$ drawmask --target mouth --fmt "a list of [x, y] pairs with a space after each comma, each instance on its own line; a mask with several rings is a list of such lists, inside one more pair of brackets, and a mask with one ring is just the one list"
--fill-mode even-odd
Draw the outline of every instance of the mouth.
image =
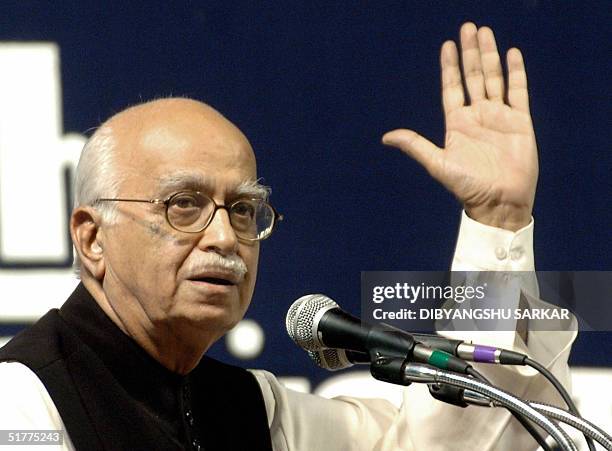
[[190, 281], [196, 283], [200, 284], [204, 284], [227, 287], [232, 286], [238, 285], [240, 281], [240, 277], [231, 272], [221, 271], [207, 271], [195, 275], [189, 278]]
[[189, 279], [195, 282], [202, 282], [215, 285], [227, 286], [231, 286], [236, 284], [231, 280], [223, 278], [215, 277], [200, 277], [202, 278]]

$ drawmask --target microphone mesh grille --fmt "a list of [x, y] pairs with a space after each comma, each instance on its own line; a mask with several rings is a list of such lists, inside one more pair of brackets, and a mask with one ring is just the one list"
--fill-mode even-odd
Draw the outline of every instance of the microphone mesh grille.
[[286, 318], [286, 326], [287, 332], [291, 339], [295, 341], [294, 334], [294, 330], [295, 316], [296, 316], [303, 299], [304, 298], [299, 298], [291, 305], [287, 313]]
[[318, 366], [322, 368], [326, 368], [321, 355], [320, 356], [320, 351], [306, 351], [308, 355], [314, 363]]
[[315, 294], [313, 295], [307, 295], [300, 298], [293, 303], [288, 312], [286, 318], [286, 325], [289, 336], [302, 348], [308, 350], [317, 350], [322, 346], [318, 341], [317, 337], [313, 335], [313, 326], [317, 313], [322, 309], [326, 309], [330, 307], [337, 307], [337, 305], [333, 300], [326, 296], [321, 294]]
[[318, 351], [307, 351], [308, 354], [317, 366], [332, 371], [340, 370], [352, 366], [352, 364], [345, 359], [341, 359], [342, 350], [334, 349], [328, 348], [330, 349], [322, 349]]

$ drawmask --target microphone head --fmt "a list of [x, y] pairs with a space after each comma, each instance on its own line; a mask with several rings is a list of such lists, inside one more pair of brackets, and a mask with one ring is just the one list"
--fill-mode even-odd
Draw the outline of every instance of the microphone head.
[[287, 331], [292, 340], [305, 350], [314, 351], [318, 350], [326, 346], [319, 340], [317, 333], [317, 328], [319, 320], [326, 311], [338, 307], [337, 303], [325, 295], [319, 294], [314, 294], [310, 295], [306, 295], [296, 300], [289, 309], [286, 318], [286, 325]]
[[349, 361], [344, 350], [330, 348], [328, 349], [321, 349], [317, 351], [307, 351], [307, 353], [317, 366], [331, 371], [335, 371], [347, 368], [353, 366], [353, 363]]

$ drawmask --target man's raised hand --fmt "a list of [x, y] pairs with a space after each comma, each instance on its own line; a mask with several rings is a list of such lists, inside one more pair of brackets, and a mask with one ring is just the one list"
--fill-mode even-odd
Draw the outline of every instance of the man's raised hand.
[[522, 55], [517, 48], [510, 49], [507, 54], [508, 77], [505, 82], [493, 32], [488, 26], [477, 29], [473, 23], [465, 23], [460, 31], [463, 72], [459, 66], [459, 55], [454, 41], [446, 41], [441, 48], [442, 95], [446, 125], [445, 145], [443, 149], [411, 130], [397, 129], [383, 135], [383, 143], [398, 148], [419, 162], [436, 179], [457, 197], [470, 217], [482, 223], [515, 231], [529, 223], [533, 206], [538, 173], [537, 148], [529, 108], [526, 75]]

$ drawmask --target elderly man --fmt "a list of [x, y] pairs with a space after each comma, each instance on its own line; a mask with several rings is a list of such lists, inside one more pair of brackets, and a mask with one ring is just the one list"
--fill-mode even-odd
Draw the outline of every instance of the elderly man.
[[[137, 105], [115, 115], [98, 129], [83, 150], [76, 176], [76, 203], [69, 226], [79, 260], [81, 284], [61, 309], [51, 311], [31, 328], [18, 336], [0, 352], [1, 429], [60, 429], [66, 431], [63, 449], [116, 449], [297, 450], [530, 449], [538, 446], [506, 412], [458, 408], [407, 395], [400, 410], [383, 401], [346, 398], [328, 400], [287, 390], [269, 372], [241, 370], [205, 357], [206, 350], [244, 317], [255, 287], [260, 241], [270, 235], [279, 216], [267, 201], [267, 189], [257, 183], [256, 160], [247, 138], [229, 121], [208, 105], [188, 99], [172, 98]], [[463, 79], [456, 45], [447, 41], [441, 51], [443, 98], [447, 130], [444, 150], [409, 130], [387, 132], [382, 141], [411, 155], [458, 198], [465, 208], [454, 264], [456, 269], [533, 270], [531, 214], [538, 171], [535, 139], [529, 113], [524, 66], [519, 50], [508, 51], [508, 85], [507, 92], [492, 31], [469, 23], [461, 29]], [[570, 339], [551, 345], [534, 334], [520, 339], [516, 333], [506, 345], [524, 347], [528, 339], [528, 350], [566, 381]], [[488, 375], [521, 395], [551, 398], [552, 392], [538, 376], [502, 369]], [[496, 247], [524, 248], [516, 260], [495, 258]], [[470, 100], [465, 98], [462, 80]]]

